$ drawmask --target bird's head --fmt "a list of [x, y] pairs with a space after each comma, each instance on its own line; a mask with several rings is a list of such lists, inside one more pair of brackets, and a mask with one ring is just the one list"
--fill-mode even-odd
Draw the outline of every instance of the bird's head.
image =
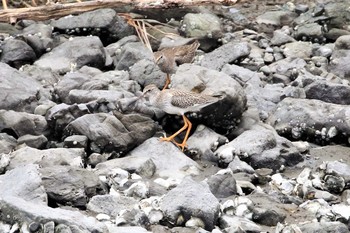
[[156, 52], [154, 54], [154, 62], [158, 65], [162, 63], [164, 59], [164, 56], [162, 52], [160, 51]]
[[152, 105], [155, 100], [157, 96], [157, 95], [160, 91], [158, 87], [157, 86], [153, 84], [150, 84], [146, 86], [143, 91], [142, 96], [141, 94], [140, 98], [144, 98], [150, 102]]

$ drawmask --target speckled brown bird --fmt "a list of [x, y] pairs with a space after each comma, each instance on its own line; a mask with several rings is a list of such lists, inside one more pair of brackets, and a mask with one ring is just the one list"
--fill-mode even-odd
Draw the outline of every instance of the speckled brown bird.
[[155, 63], [157, 64], [161, 71], [167, 74], [166, 78], [166, 82], [164, 88], [162, 89], [166, 89], [171, 81], [170, 76], [170, 75], [175, 73], [178, 66], [185, 63], [189, 63], [193, 62], [195, 55], [196, 50], [197, 50], [200, 45], [200, 43], [196, 39], [192, 44], [179, 46], [175, 47], [165, 48], [161, 50], [154, 53], [154, 54]]
[[[192, 123], [189, 120], [185, 115], [185, 113], [198, 111], [204, 107], [214, 103], [221, 99], [219, 97], [195, 93], [176, 89], [167, 89], [159, 90], [157, 86], [153, 84], [149, 84], [144, 88], [142, 96], [149, 101], [152, 106], [160, 109], [169, 114], [180, 115], [183, 117], [184, 125], [181, 129], [169, 137], [161, 138], [162, 141], [172, 141], [184, 151], [189, 134], [192, 127]], [[181, 144], [174, 141], [174, 138], [186, 129], [187, 129], [184, 140]]]

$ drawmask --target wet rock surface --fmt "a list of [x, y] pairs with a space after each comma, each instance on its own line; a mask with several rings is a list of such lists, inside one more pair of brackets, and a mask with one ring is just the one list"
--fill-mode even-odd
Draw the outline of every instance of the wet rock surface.
[[[350, 18], [348, 1], [300, 1], [289, 2], [245, 1], [229, 7], [196, 7], [189, 9], [163, 10], [162, 14], [145, 10], [140, 12], [149, 19], [162, 21], [156, 28], [148, 28], [153, 52], [174, 45], [183, 45], [197, 39], [201, 44], [192, 63], [180, 64], [171, 78], [170, 88], [211, 95], [220, 96], [219, 101], [196, 112], [185, 114], [193, 125], [184, 153], [172, 142], [163, 142], [160, 138], [175, 132], [183, 126], [182, 117], [168, 114], [149, 105], [140, 95], [145, 85], [154, 84], [162, 88], [165, 82], [165, 75], [155, 63], [152, 52], [140, 42], [133, 27], [115, 9], [102, 9], [43, 22], [24, 21], [15, 26], [0, 26], [5, 33], [0, 39], [0, 232], [107, 232], [216, 232], [349, 232], [350, 206], [350, 122], [349, 95]], [[184, 139], [184, 132], [175, 138], [176, 143]]]

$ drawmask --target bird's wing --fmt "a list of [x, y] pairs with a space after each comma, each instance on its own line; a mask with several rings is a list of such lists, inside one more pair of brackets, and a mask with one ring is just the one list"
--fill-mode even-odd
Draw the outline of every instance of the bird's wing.
[[203, 107], [209, 104], [216, 102], [218, 100], [214, 97], [207, 96], [203, 96], [198, 94], [191, 93], [191, 94], [184, 92], [177, 92], [176, 95], [172, 95], [171, 102], [172, 105], [177, 107], [185, 109], [190, 108], [194, 108], [198, 106], [202, 106], [203, 104]]

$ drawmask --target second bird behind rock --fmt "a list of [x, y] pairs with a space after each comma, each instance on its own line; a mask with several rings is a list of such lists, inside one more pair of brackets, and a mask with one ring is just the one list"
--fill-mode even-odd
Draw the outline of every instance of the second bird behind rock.
[[162, 72], [166, 73], [166, 81], [165, 85], [163, 89], [166, 89], [171, 81], [170, 76], [170, 75], [175, 73], [178, 66], [185, 63], [189, 63], [193, 62], [195, 55], [196, 50], [197, 50], [200, 45], [200, 43], [196, 39], [192, 44], [179, 46], [175, 47], [165, 48], [161, 50], [154, 53], [154, 56], [155, 62], [158, 66]]

